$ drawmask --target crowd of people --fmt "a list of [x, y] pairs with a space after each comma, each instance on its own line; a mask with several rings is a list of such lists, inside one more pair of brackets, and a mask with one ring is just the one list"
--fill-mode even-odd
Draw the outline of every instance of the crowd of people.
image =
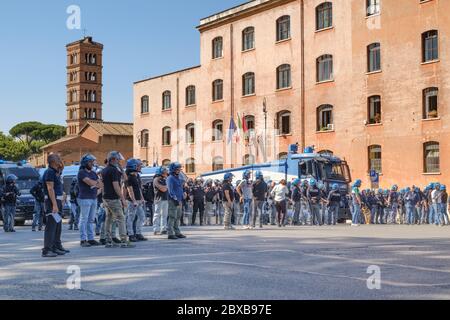
[[[61, 177], [64, 166], [58, 155], [49, 155], [48, 167], [39, 183], [29, 191], [35, 199], [35, 211], [31, 231], [42, 230], [45, 224], [43, 257], [53, 257], [70, 253], [62, 245], [61, 241], [63, 204], [68, 200], [70, 205], [70, 218], [67, 229], [78, 231], [80, 235], [80, 246], [84, 248], [95, 246], [134, 248], [134, 243], [148, 240], [143, 233], [143, 226], [152, 226], [154, 235], [164, 235], [171, 240], [186, 238], [181, 232], [180, 225], [222, 225], [225, 230], [262, 228], [266, 225], [273, 225], [282, 228], [288, 225], [336, 225], [340, 216], [348, 207], [352, 216], [352, 226], [363, 224], [420, 224], [449, 225], [450, 200], [446, 191], [446, 186], [438, 183], [431, 184], [422, 190], [415, 186], [401, 190], [395, 185], [389, 190], [361, 190], [362, 183], [359, 179], [354, 183], [349, 194], [337, 184], [333, 184], [328, 192], [323, 184], [313, 179], [274, 182], [265, 180], [262, 171], [257, 171], [252, 180], [252, 172], [246, 169], [241, 180], [234, 181], [236, 177], [231, 173], [225, 173], [223, 180], [201, 179], [189, 179], [182, 173], [182, 165], [173, 162], [169, 167], [160, 167], [152, 180], [144, 184], [141, 179], [142, 161], [130, 158], [123, 169], [124, 157], [118, 152], [110, 152], [102, 167], [98, 166], [96, 158], [88, 153], [81, 160], [78, 175], [73, 178], [69, 193], [65, 194]], [[14, 215], [16, 199], [20, 194], [15, 184], [17, 177], [11, 175], [6, 178], [6, 186], [0, 193], [3, 205], [4, 225], [5, 232], [14, 232]]]

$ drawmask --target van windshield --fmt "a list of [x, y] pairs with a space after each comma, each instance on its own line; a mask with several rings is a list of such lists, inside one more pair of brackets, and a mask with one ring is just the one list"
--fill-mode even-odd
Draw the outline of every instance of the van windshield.
[[329, 162], [328, 162], [323, 164], [323, 171], [324, 169], [326, 179], [333, 180], [338, 180], [348, 182], [350, 181], [349, 172], [348, 168], [346, 164], [347, 163]]
[[25, 167], [14, 167], [10, 168], [2, 169], [1, 172], [4, 178], [13, 173], [18, 179], [16, 183], [17, 187], [21, 190], [21, 193], [28, 193], [31, 188], [39, 181], [40, 176], [37, 170], [33, 168]]

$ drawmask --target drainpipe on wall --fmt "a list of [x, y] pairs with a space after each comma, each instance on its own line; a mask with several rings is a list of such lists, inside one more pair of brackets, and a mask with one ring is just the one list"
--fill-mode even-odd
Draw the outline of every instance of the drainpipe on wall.
[[[231, 63], [230, 72], [231, 82], [230, 80], [231, 88], [231, 119], [234, 119], [234, 112], [235, 114], [234, 106], [235, 108], [234, 101], [234, 58], [233, 54], [234, 50], [233, 31], [233, 24], [231, 24], [230, 27], [230, 55]], [[230, 143], [231, 149], [231, 168], [234, 168], [234, 161], [233, 148], [233, 142]]]
[[305, 116], [305, 52], [304, 27], [305, 23], [304, 18], [304, 0], [300, 0], [300, 4], [301, 30], [301, 63], [300, 61], [301, 67], [301, 146], [303, 151], [306, 147], [305, 126], [305, 121], [306, 123]]
[[179, 79], [177, 76], [176, 87], [176, 94], [177, 98], [176, 103], [176, 136], [177, 142], [176, 140], [177, 158], [177, 162], [180, 162], [179, 155], [180, 134], [179, 130], [180, 122], [179, 100]]

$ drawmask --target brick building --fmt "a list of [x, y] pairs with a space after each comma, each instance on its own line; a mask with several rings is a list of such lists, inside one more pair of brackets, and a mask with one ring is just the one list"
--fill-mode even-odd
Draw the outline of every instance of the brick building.
[[[416, 184], [422, 186], [431, 181], [450, 183], [450, 112], [449, 107], [450, 47], [448, 43], [450, 35], [450, 1], [436, 0], [348, 0], [255, 0], [202, 19], [198, 28], [200, 35], [200, 66], [139, 81], [134, 84], [134, 114], [134, 156], [160, 163], [177, 160], [186, 165], [186, 171], [194, 175], [210, 170], [285, 157], [288, 144], [298, 142], [301, 147], [314, 145], [317, 151], [334, 154], [347, 160], [354, 179], [360, 178], [368, 185], [370, 169], [380, 172], [381, 186]], [[239, 143], [227, 143], [227, 132], [232, 118], [237, 121], [238, 117], [245, 118], [249, 139], [242, 138]]]
[[92, 37], [85, 37], [84, 39], [68, 44], [67, 49], [67, 135], [61, 139], [43, 147], [43, 163], [44, 165], [49, 154], [54, 153], [60, 154], [65, 164], [69, 165], [79, 161], [84, 154], [93, 153], [101, 163], [106, 157], [107, 153], [113, 150], [121, 151], [125, 157], [132, 157], [133, 135], [133, 124], [108, 122], [102, 121], [102, 95], [103, 45], [93, 41]]

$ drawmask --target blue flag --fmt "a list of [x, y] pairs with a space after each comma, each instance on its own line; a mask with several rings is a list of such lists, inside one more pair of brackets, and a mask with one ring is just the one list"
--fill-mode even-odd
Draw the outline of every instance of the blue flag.
[[228, 135], [228, 143], [229, 145], [232, 141], [232, 140], [237, 128], [233, 118], [232, 118], [230, 122], [230, 125]]

